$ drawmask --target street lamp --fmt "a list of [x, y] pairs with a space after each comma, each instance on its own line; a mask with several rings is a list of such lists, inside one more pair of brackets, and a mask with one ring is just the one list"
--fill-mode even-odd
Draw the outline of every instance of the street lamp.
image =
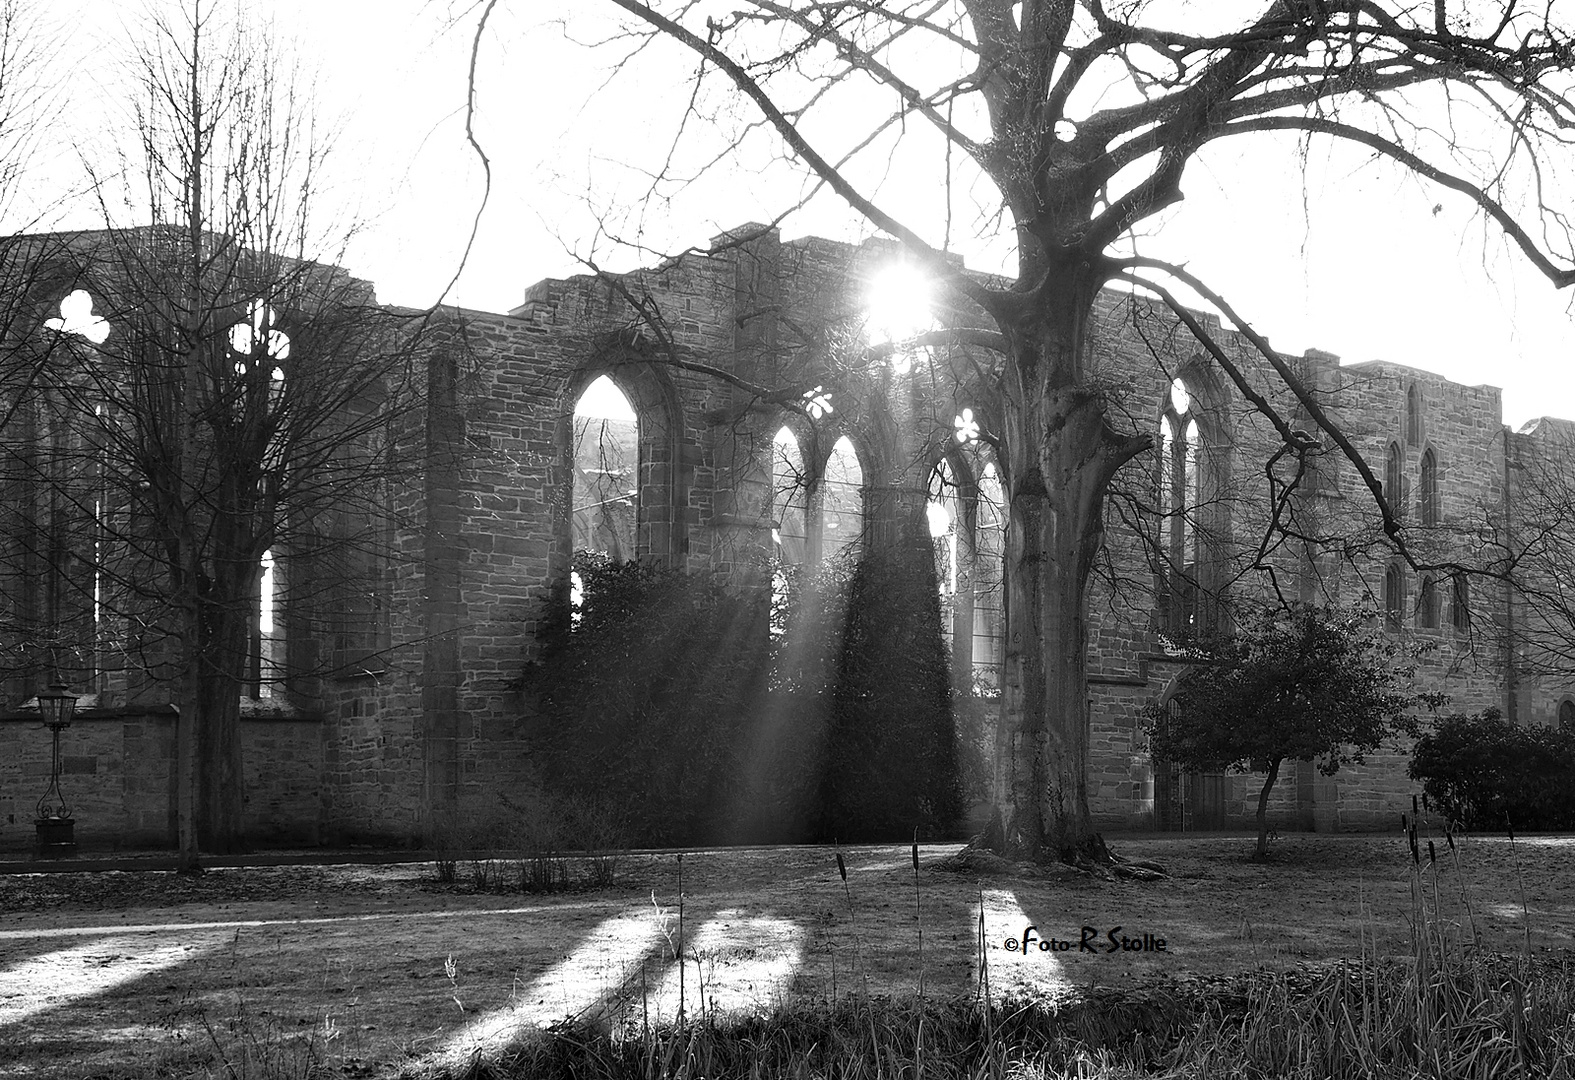
[[49, 787], [37, 803], [35, 823], [39, 858], [57, 858], [75, 853], [74, 823], [71, 819], [72, 812], [60, 788], [62, 765], [60, 737], [62, 730], [71, 725], [77, 698], [63, 682], [56, 682], [36, 695], [44, 725], [50, 729], [52, 737], [52, 757]]

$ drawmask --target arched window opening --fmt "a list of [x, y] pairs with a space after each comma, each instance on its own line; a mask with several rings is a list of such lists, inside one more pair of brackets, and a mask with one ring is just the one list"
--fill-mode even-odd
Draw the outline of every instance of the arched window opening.
[[808, 561], [807, 538], [809, 480], [804, 470], [802, 456], [797, 439], [785, 425], [774, 435], [771, 452], [771, 499], [773, 554], [771, 636], [776, 639], [786, 633], [792, 585], [790, 568], [803, 566]]
[[1160, 626], [1173, 635], [1195, 632], [1198, 621], [1198, 560], [1197, 511], [1202, 501], [1200, 469], [1201, 430], [1191, 407], [1195, 400], [1181, 377], [1172, 381], [1168, 401], [1160, 420], [1160, 449], [1161, 571], [1157, 594]]
[[972, 642], [974, 690], [981, 693], [993, 693], [999, 690], [1004, 646], [1004, 563], [1006, 512], [1003, 488], [993, 462], [987, 462], [979, 472], [975, 531], [974, 612]]
[[259, 586], [257, 596], [257, 618], [251, 629], [248, 668], [246, 680], [247, 696], [259, 700], [273, 697], [280, 670], [283, 644], [279, 626], [278, 611], [279, 582], [275, 554], [271, 549], [264, 552], [260, 562]]
[[823, 558], [831, 559], [853, 551], [861, 536], [863, 520], [862, 506], [864, 481], [862, 467], [852, 442], [845, 436], [835, 442], [825, 465], [819, 492], [820, 523]]
[[592, 382], [581, 395], [574, 410], [573, 427], [574, 472], [572, 502], [573, 550], [602, 553], [619, 562], [635, 558], [638, 508], [639, 423], [629, 400], [605, 374]]
[[59, 307], [60, 317], [46, 320], [44, 324], [45, 328], [66, 335], [79, 336], [96, 345], [104, 343], [110, 332], [110, 324], [95, 312], [92, 296], [86, 290], [76, 289], [63, 298]]
[[1424, 576], [1419, 587], [1418, 610], [1418, 623], [1423, 628], [1435, 629], [1439, 626], [1440, 616], [1436, 583], [1431, 576]]
[[798, 442], [791, 430], [784, 426], [774, 436], [771, 452], [773, 536], [775, 554], [783, 563], [801, 566], [806, 560], [807, 516], [809, 481], [803, 467], [803, 461]]
[[929, 532], [935, 552], [937, 578], [944, 620], [949, 625], [958, 586], [959, 532], [960, 509], [956, 483], [949, 463], [943, 460], [932, 470], [928, 483], [926, 511]]
[[1558, 725], [1561, 731], [1575, 731], [1575, 701], [1567, 697], [1560, 702], [1558, 709]]
[[1402, 473], [1403, 467], [1403, 454], [1398, 444], [1391, 443], [1388, 449], [1385, 468], [1384, 495], [1390, 510], [1396, 518], [1404, 518], [1404, 503]]
[[1452, 626], [1455, 631], [1463, 634], [1469, 632], [1471, 616], [1468, 579], [1464, 573], [1456, 573], [1452, 579]]
[[1413, 384], [1407, 388], [1405, 423], [1405, 434], [1407, 446], [1420, 446], [1420, 430], [1421, 426], [1419, 389]]
[[926, 518], [933, 549], [944, 639], [949, 656], [956, 662], [958, 652], [969, 648], [969, 640], [957, 638], [957, 629], [962, 618], [971, 618], [971, 603], [965, 603], [959, 589], [971, 582], [971, 574], [960, 565], [972, 552], [961, 535], [964, 524], [960, 496], [951, 465], [944, 458], [931, 472], [927, 484]]
[[1383, 600], [1386, 630], [1397, 632], [1403, 627], [1404, 586], [1402, 573], [1398, 564], [1391, 564], [1386, 570], [1383, 586]]
[[1422, 456], [1420, 471], [1420, 519], [1423, 526], [1436, 526], [1439, 522], [1439, 499], [1436, 458], [1432, 449], [1428, 449]]

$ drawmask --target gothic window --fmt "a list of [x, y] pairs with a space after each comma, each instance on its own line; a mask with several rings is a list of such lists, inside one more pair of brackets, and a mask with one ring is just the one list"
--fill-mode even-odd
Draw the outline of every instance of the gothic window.
[[1439, 625], [1439, 603], [1436, 584], [1432, 576], [1424, 576], [1419, 589], [1418, 608], [1418, 620], [1420, 627], [1436, 629]]
[[960, 501], [956, 482], [950, 463], [943, 459], [932, 471], [927, 487], [926, 515], [929, 533], [935, 553], [937, 578], [944, 625], [950, 625], [960, 579], [959, 560], [966, 552], [961, 543]]
[[1384, 492], [1385, 499], [1392, 513], [1398, 518], [1404, 517], [1403, 474], [1403, 454], [1398, 444], [1391, 443], [1388, 449], [1385, 469]]
[[1439, 497], [1437, 483], [1437, 469], [1436, 458], [1431, 447], [1423, 454], [1420, 470], [1420, 518], [1422, 526], [1436, 526], [1439, 522]]
[[1558, 708], [1558, 724], [1561, 731], [1570, 732], [1575, 732], [1575, 700], [1564, 698]]
[[821, 482], [817, 489], [822, 558], [829, 559], [854, 552], [862, 535], [863, 470], [852, 442], [845, 436], [836, 441], [823, 469]]
[[282, 641], [278, 630], [277, 601], [279, 593], [276, 560], [270, 549], [262, 556], [258, 600], [258, 617], [252, 633], [249, 681], [251, 697], [260, 699], [272, 697], [277, 683], [282, 651]]
[[1174, 379], [1160, 423], [1161, 473], [1160, 477], [1161, 541], [1163, 553], [1159, 594], [1161, 624], [1172, 633], [1185, 633], [1196, 629], [1198, 611], [1196, 514], [1200, 501], [1199, 465], [1200, 429], [1193, 408], [1193, 398], [1182, 378]]
[[593, 381], [580, 396], [573, 415], [573, 451], [574, 469], [571, 508], [574, 551], [599, 552], [620, 563], [635, 558], [638, 505], [639, 423], [627, 397], [610, 378], [604, 375]]
[[[773, 585], [778, 608], [789, 596], [789, 566], [811, 566], [821, 561], [851, 555], [860, 541], [863, 527], [863, 470], [850, 438], [839, 438], [818, 470], [807, 469], [797, 437], [785, 426], [776, 433], [772, 445], [772, 502], [774, 551], [779, 563]], [[785, 623], [778, 618], [773, 624], [773, 633], [785, 630]]]
[[1458, 633], [1467, 633], [1470, 628], [1470, 611], [1469, 584], [1466, 575], [1462, 573], [1456, 573], [1452, 579], [1452, 627]]
[[1420, 446], [1421, 410], [1419, 390], [1416, 385], [1412, 383], [1407, 389], [1405, 413], [1405, 438], [1408, 446]]
[[1404, 584], [1402, 572], [1398, 564], [1390, 564], [1386, 571], [1383, 586], [1383, 600], [1385, 629], [1391, 631], [1400, 631], [1403, 622]]
[[45, 328], [67, 335], [80, 336], [96, 345], [104, 342], [110, 332], [110, 326], [108, 322], [93, 312], [93, 302], [90, 294], [84, 290], [78, 289], [68, 294], [60, 304], [60, 317], [45, 320]]
[[988, 461], [981, 467], [977, 487], [972, 638], [973, 676], [976, 689], [994, 690], [999, 688], [1004, 648], [1004, 563], [1006, 512], [1003, 488], [993, 461]]
[[797, 438], [785, 425], [775, 435], [772, 446], [772, 513], [774, 522], [773, 539], [776, 556], [785, 563], [799, 566], [806, 561], [807, 515], [809, 480], [804, 470], [802, 457]]

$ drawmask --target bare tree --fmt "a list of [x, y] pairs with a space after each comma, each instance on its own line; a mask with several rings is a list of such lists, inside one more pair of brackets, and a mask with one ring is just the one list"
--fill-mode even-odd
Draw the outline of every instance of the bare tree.
[[[295, 678], [323, 667], [310, 651], [311, 607], [371, 615], [348, 594], [377, 588], [373, 559], [388, 555], [390, 475], [399, 468], [402, 425], [424, 399], [410, 363], [416, 320], [378, 308], [370, 286], [320, 257], [341, 255], [315, 223], [327, 146], [313, 122], [306, 93], [266, 34], [194, 0], [173, 21], [155, 20], [137, 46], [136, 146], [124, 154], [121, 173], [93, 176], [106, 229], [56, 237], [46, 261], [59, 271], [34, 301], [70, 294], [38, 345], [48, 376], [33, 406], [48, 434], [37, 453], [11, 446], [10, 465], [51, 502], [45, 526], [35, 530], [61, 597], [61, 644], [75, 650], [77, 672], [128, 669], [150, 694], [176, 687], [181, 865], [194, 865], [198, 853], [231, 851], [240, 842], [243, 783], [238, 725], [243, 688], [270, 684], [282, 694], [305, 689]], [[269, 654], [256, 629], [266, 560], [282, 607], [303, 632], [289, 659]], [[119, 220], [120, 207], [150, 223], [133, 226]]]
[[[1004, 720], [1010, 732], [1010, 784], [1000, 795], [1006, 822], [1002, 844], [1021, 857], [1102, 862], [1108, 855], [1091, 822], [1086, 791], [1086, 624], [1090, 580], [1104, 537], [1107, 500], [1118, 472], [1153, 445], [1149, 428], [1131, 425], [1089, 361], [1091, 316], [1099, 290], [1115, 282], [1143, 290], [1164, 302], [1281, 439], [1290, 490], [1327, 441], [1350, 461], [1378, 508], [1387, 540], [1405, 550], [1405, 523], [1385, 501], [1382, 483], [1289, 364], [1220, 296], [1183, 267], [1142, 255], [1135, 231], [1181, 200], [1188, 167], [1211, 142], [1249, 139], [1268, 148], [1276, 136], [1351, 144], [1461, 198], [1556, 287], [1575, 281], [1567, 219], [1549, 200], [1575, 118], [1568, 91], [1575, 58], [1569, 31], [1546, 6], [1530, 10], [1514, 1], [1416, 5], [1367, 0], [1271, 0], [1257, 17], [1218, 32], [1193, 28], [1218, 16], [1131, 0], [912, 0], [750, 0], [725, 13], [686, 1], [609, 0], [626, 18], [611, 47], [640, 50], [659, 38], [682, 43], [698, 60], [678, 123], [680, 140], [709, 129], [723, 139], [706, 157], [744, 156], [763, 133], [775, 138], [786, 161], [807, 173], [811, 193], [829, 189], [875, 228], [901, 241], [947, 291], [963, 323], [923, 339], [993, 353], [982, 366], [998, 397], [996, 440], [1010, 511], [1006, 556], [1007, 626]], [[984, 190], [981, 220], [1008, 228], [1016, 249], [1015, 278], [1003, 286], [966, 274], [944, 257], [952, 219], [937, 224], [904, 222], [880, 204], [872, 184], [895, 141], [923, 126], [931, 135], [905, 148], [904, 167], [930, 152], [924, 180], [952, 191]], [[1274, 375], [1275, 388], [1256, 385], [1219, 336], [1175, 298], [1182, 289], [1242, 328]], [[653, 195], [683, 182], [671, 148], [651, 170]], [[714, 90], [719, 85], [755, 115], [741, 119]], [[1299, 417], [1280, 407], [1288, 389]]]

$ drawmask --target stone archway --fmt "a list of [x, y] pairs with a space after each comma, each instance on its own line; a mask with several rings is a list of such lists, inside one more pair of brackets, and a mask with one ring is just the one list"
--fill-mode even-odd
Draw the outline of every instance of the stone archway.
[[[1150, 752], [1150, 761], [1154, 782], [1154, 827], [1161, 831], [1203, 831], [1223, 829], [1226, 825], [1225, 800], [1228, 785], [1223, 771], [1197, 772], [1185, 770], [1178, 764], [1158, 758]], [[1167, 685], [1161, 698], [1167, 713], [1173, 715], [1180, 705], [1173, 695], [1179, 672]]]

